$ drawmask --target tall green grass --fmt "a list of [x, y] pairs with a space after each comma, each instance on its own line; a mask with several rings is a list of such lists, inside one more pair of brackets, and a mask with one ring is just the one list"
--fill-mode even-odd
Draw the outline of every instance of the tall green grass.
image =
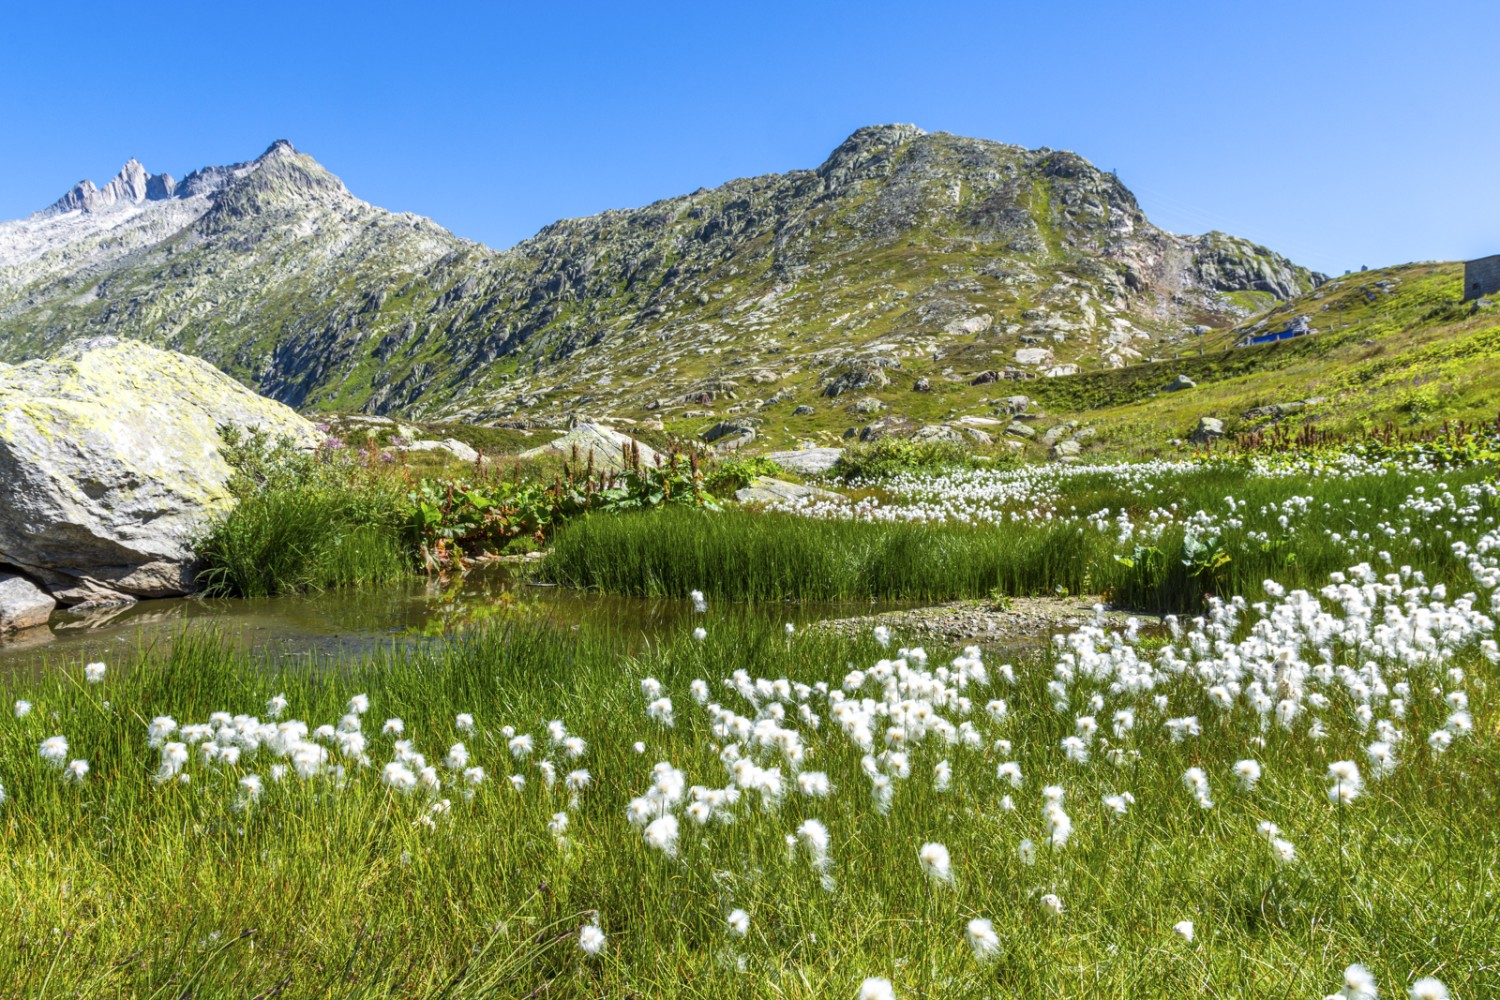
[[[0, 909], [0, 980], [14, 997], [479, 997], [852, 998], [863, 976], [892, 976], [901, 997], [1310, 996], [1331, 992], [1348, 961], [1370, 964], [1390, 997], [1412, 976], [1436, 970], [1463, 999], [1496, 995], [1500, 928], [1495, 881], [1500, 859], [1493, 824], [1500, 754], [1488, 729], [1437, 759], [1415, 751], [1337, 825], [1322, 792], [1327, 761], [1359, 755], [1362, 735], [1337, 728], [1323, 744], [1274, 730], [1260, 752], [1268, 771], [1256, 795], [1236, 794], [1227, 775], [1254, 727], [1213, 719], [1201, 739], [1174, 745], [1157, 725], [1137, 727], [1134, 764], [1083, 768], [1062, 762], [1056, 741], [1073, 730], [1072, 714], [1052, 710], [1046, 665], [1020, 671], [1003, 729], [1014, 749], [957, 750], [934, 738], [916, 750], [889, 816], [871, 809], [859, 755], [828, 719], [807, 766], [826, 771], [840, 791], [827, 801], [792, 797], [775, 813], [748, 806], [735, 824], [697, 828], [685, 819], [678, 859], [650, 850], [624, 816], [626, 802], [649, 786], [652, 764], [664, 759], [711, 786], [728, 781], [706, 718], [687, 695], [693, 677], [716, 683], [736, 670], [815, 684], [893, 653], [868, 640], [783, 632], [776, 617], [705, 615], [708, 638], [631, 644], [614, 633], [521, 626], [317, 670], [261, 663], [204, 640], [113, 661], [102, 685], [84, 684], [79, 663], [0, 683], [6, 696], [36, 703], [27, 718], [0, 721]], [[158, 713], [197, 723], [216, 710], [261, 714], [266, 697], [285, 691], [291, 718], [336, 723], [353, 693], [369, 694], [372, 772], [352, 768], [351, 781], [269, 781], [259, 803], [236, 809], [238, 778], [268, 770], [265, 758], [234, 766], [190, 764], [191, 784], [155, 784], [145, 724]], [[397, 795], [375, 779], [396, 738], [377, 734], [390, 716], [434, 763], [460, 738], [492, 779], [439, 818], [435, 830], [420, 824], [430, 799]], [[546, 826], [569, 798], [507, 752], [504, 724], [535, 736], [543, 756], [551, 718], [590, 742], [578, 765], [592, 772], [560, 847]], [[1042, 852], [1034, 868], [1016, 861], [1017, 840], [1037, 836], [1040, 787], [1062, 782], [1077, 829], [1066, 850]], [[786, 852], [782, 838], [811, 816], [833, 831], [832, 889]], [[60, 732], [93, 768], [84, 784], [68, 784], [36, 758], [39, 741]], [[977, 964], [961, 939], [970, 916], [994, 918], [1005, 950], [995, 963]], [[935, 889], [919, 875], [917, 847], [934, 839], [952, 850], [957, 884]], [[1276, 873], [1253, 829], [1271, 817], [1299, 847], [1298, 865]], [[654, 675], [678, 704], [673, 729], [645, 721], [639, 681]], [[1220, 805], [1206, 813], [1190, 803], [1179, 776], [1191, 764], [1210, 773]], [[602, 958], [584, 959], [574, 936], [596, 914], [609, 940]], [[1137, 797], [1128, 820], [1110, 820], [1099, 797], [1125, 789]], [[1440, 722], [1444, 707], [1416, 691], [1412, 727]], [[736, 905], [751, 912], [751, 936], [732, 940], [723, 918]], [[995, 766], [1012, 758], [1025, 770], [1024, 792], [996, 782]], [[954, 790], [935, 792], [930, 775], [939, 757], [953, 762]], [[1064, 898], [1065, 918], [1047, 920], [1036, 900], [1043, 890]], [[1170, 929], [1180, 919], [1196, 921], [1197, 943], [1181, 942]], [[1494, 684], [1474, 706], [1477, 719], [1493, 720]], [[477, 732], [456, 732], [456, 713], [473, 713]], [[504, 780], [514, 770], [530, 780], [518, 794]], [[1457, 664], [1492, 677], [1493, 667], [1466, 658]], [[1016, 795], [1017, 813], [999, 807], [1005, 793]], [[1173, 710], [1210, 712], [1189, 700]]]
[[[893, 600], [955, 600], [999, 594], [1018, 596], [1058, 593], [1104, 595], [1123, 607], [1166, 612], [1201, 611], [1208, 596], [1260, 595], [1262, 580], [1273, 579], [1292, 587], [1320, 587], [1352, 561], [1348, 549], [1324, 531], [1380, 533], [1380, 524], [1400, 519], [1402, 501], [1415, 487], [1436, 488], [1433, 474], [1391, 474], [1316, 481], [1248, 476], [1240, 470], [1218, 469], [1184, 474], [1166, 489], [1149, 495], [1131, 494], [1107, 476], [1086, 476], [1070, 483], [1057, 508], [1062, 517], [974, 525], [822, 520], [777, 513], [664, 511], [642, 516], [587, 517], [559, 531], [543, 571], [550, 579], [569, 586], [636, 595], [681, 597], [696, 589], [718, 598], [739, 601], [886, 599]], [[1391, 544], [1404, 563], [1430, 573], [1434, 582], [1458, 578], [1443, 528], [1419, 524]], [[1176, 502], [1181, 517], [1157, 539], [1120, 541], [1114, 531], [1085, 523], [1080, 514], [1129, 508], [1137, 515]], [[1216, 534], [1222, 561], [1188, 551], [1182, 518], [1202, 508], [1227, 521], [1226, 495], [1237, 499], [1241, 524]], [[1315, 505], [1333, 504], [1333, 512], [1317, 510], [1282, 529], [1277, 512], [1260, 510], [1295, 495], [1312, 495]], [[1444, 476], [1450, 487], [1488, 474], [1476, 470]]]
[[1088, 563], [1077, 558], [1077, 550], [1092, 542], [1076, 525], [1036, 530], [977, 530], [963, 527], [903, 525], [814, 520], [783, 514], [741, 512], [660, 511], [642, 515], [585, 518], [560, 532], [542, 571], [552, 580], [569, 586], [640, 595], [684, 597], [695, 588], [723, 599], [751, 601], [878, 599], [938, 600], [981, 596], [997, 589], [1014, 594], [1059, 585], [1082, 591]]
[[215, 524], [196, 550], [202, 566], [198, 580], [209, 595], [251, 597], [387, 583], [412, 574], [417, 565], [410, 527], [398, 509], [371, 510], [368, 503], [319, 487], [295, 487], [262, 491], [243, 498], [232, 512]]

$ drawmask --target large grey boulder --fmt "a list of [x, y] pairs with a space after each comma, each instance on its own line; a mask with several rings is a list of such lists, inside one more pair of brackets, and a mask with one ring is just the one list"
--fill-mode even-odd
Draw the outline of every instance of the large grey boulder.
[[587, 463], [592, 452], [594, 468], [619, 471], [626, 468], [625, 449], [628, 444], [638, 449], [642, 465], [654, 465], [659, 455], [656, 451], [626, 435], [602, 424], [590, 423], [579, 423], [562, 436], [547, 444], [522, 452], [520, 458], [537, 458], [551, 456], [570, 458], [576, 453], [578, 461]]
[[56, 605], [56, 600], [26, 577], [0, 570], [0, 634], [46, 624]]
[[1174, 392], [1196, 387], [1196, 382], [1187, 376], [1179, 373], [1170, 383], [1165, 386], [1165, 390]]
[[280, 403], [265, 399], [203, 361], [138, 342], [105, 337], [72, 343], [52, 358], [0, 367], [0, 565], [18, 567], [64, 605], [109, 603], [185, 593], [194, 589], [193, 542], [211, 519], [233, 505], [227, 486], [232, 471], [221, 454], [219, 428], [228, 425], [261, 430], [311, 449], [323, 439], [314, 425]]
[[804, 475], [825, 473], [832, 469], [845, 452], [843, 448], [824, 448], [820, 447], [786, 451], [770, 452], [765, 456], [783, 468]]

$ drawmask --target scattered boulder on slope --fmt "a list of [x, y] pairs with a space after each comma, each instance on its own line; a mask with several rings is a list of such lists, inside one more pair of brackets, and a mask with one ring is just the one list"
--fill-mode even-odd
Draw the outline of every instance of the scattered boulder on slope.
[[765, 456], [785, 469], [801, 474], [808, 475], [825, 473], [832, 469], [845, 452], [843, 448], [826, 448], [818, 447], [787, 451], [770, 452]]
[[520, 458], [536, 458], [554, 455], [564, 458], [571, 458], [576, 450], [578, 461], [587, 462], [592, 451], [594, 468], [599, 469], [622, 470], [627, 467], [624, 450], [627, 443], [639, 449], [640, 461], [645, 465], [655, 464], [659, 454], [648, 446], [603, 424], [577, 423], [567, 433], [547, 444], [522, 452]]
[[233, 504], [227, 486], [231, 471], [220, 451], [220, 426], [261, 429], [273, 438], [289, 437], [301, 447], [315, 447], [322, 439], [314, 425], [284, 405], [262, 397], [201, 360], [134, 341], [106, 337], [74, 342], [50, 359], [0, 367], [0, 563], [20, 570], [64, 605], [101, 604], [180, 594], [194, 590], [193, 540], [211, 518]]
[[1224, 436], [1224, 426], [1221, 419], [1210, 416], [1204, 416], [1199, 418], [1197, 426], [1191, 435], [1191, 439], [1194, 443], [1203, 444], [1209, 443]]

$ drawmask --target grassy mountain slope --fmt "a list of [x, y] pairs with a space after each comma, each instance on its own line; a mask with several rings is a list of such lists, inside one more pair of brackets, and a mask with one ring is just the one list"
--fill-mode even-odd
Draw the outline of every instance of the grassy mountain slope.
[[[1168, 359], [1050, 379], [970, 385], [985, 359], [977, 357], [945, 379], [935, 365], [913, 366], [905, 380], [867, 393], [885, 406], [878, 418], [896, 417], [917, 425], [978, 417], [1008, 419], [997, 406], [1004, 397], [1023, 393], [1034, 401], [1027, 421], [1038, 433], [1070, 420], [1093, 430], [1085, 454], [1170, 455], [1181, 448], [1202, 417], [1220, 418], [1229, 434], [1266, 429], [1280, 421], [1295, 429], [1310, 424], [1333, 433], [1356, 435], [1390, 423], [1403, 432], [1425, 431], [1446, 421], [1489, 421], [1497, 415], [1495, 386], [1500, 386], [1500, 309], [1461, 302], [1462, 264], [1418, 263], [1346, 275], [1254, 317], [1251, 321], [1193, 338]], [[816, 407], [813, 414], [788, 418], [763, 428], [766, 447], [798, 440], [838, 443], [847, 428], [866, 424], [873, 418], [808, 394], [804, 401]], [[1234, 347], [1242, 337], [1286, 328], [1298, 316], [1309, 316], [1314, 334], [1263, 346]], [[1194, 388], [1174, 392], [1165, 389], [1181, 374], [1197, 383]], [[930, 375], [931, 392], [912, 392], [912, 379]], [[668, 427], [690, 434], [693, 421], [680, 421]], [[1031, 455], [1046, 450], [1035, 442], [1025, 445]], [[1002, 426], [988, 425], [986, 430], [999, 436]], [[1263, 412], [1279, 404], [1287, 413]]]

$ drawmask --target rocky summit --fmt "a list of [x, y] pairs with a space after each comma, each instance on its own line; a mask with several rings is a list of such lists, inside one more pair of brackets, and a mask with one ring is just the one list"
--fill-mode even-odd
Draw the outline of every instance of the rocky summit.
[[73, 338], [101, 333], [134, 338], [204, 358], [265, 394], [295, 407], [488, 421], [631, 413], [668, 417], [731, 398], [754, 410], [888, 385], [912, 358], [941, 374], [1027, 379], [1116, 367], [1179, 350], [1207, 332], [1314, 288], [1323, 278], [1258, 245], [1220, 233], [1181, 237], [1152, 226], [1123, 182], [1076, 155], [890, 125], [857, 130], [814, 169], [743, 179], [633, 209], [556, 222], [510, 250], [497, 251], [460, 239], [424, 218], [391, 213], [362, 202], [311, 157], [280, 141], [253, 161], [195, 171], [178, 181], [131, 161], [103, 188], [84, 181], [31, 218], [0, 224], [0, 360], [41, 357]]

